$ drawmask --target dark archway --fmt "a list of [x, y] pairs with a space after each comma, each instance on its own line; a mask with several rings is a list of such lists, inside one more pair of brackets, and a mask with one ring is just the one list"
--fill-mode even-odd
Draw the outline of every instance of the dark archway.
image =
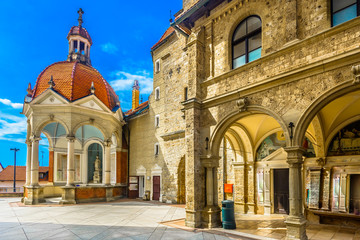
[[[88, 181], [89, 183], [93, 183], [94, 181], [95, 161], [98, 155], [98, 157], [100, 161], [100, 173], [101, 173], [103, 168], [102, 165], [103, 155], [103, 151], [102, 146], [98, 143], [92, 143], [88, 148]], [[102, 173], [100, 177], [100, 182], [102, 182]]]

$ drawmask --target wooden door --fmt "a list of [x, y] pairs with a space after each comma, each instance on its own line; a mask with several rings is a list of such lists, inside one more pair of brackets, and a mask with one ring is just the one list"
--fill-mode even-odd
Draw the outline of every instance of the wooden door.
[[274, 169], [274, 212], [276, 213], [285, 214], [289, 214], [289, 169]]
[[139, 177], [137, 176], [130, 176], [129, 178], [128, 195], [129, 198], [137, 198], [139, 195]]
[[153, 176], [153, 199], [151, 200], [159, 200], [160, 196], [160, 176]]

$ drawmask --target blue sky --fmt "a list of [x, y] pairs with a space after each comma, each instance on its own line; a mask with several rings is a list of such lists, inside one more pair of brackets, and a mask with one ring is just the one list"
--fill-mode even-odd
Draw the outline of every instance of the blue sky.
[[[90, 33], [93, 43], [90, 54], [92, 64], [113, 87], [120, 98], [121, 104], [124, 111], [131, 108], [131, 86], [134, 79], [139, 79], [141, 94], [145, 102], [151, 92], [153, 71], [150, 49], [160, 38], [169, 25], [169, 11], [176, 12], [182, 8], [182, 0], [176, 0], [168, 1], [164, 0], [150, 1], [143, 0], [137, 1], [98, 1], [92, 0], [32, 1], [20, 0], [16, 1], [0, 0], [0, 79], [1, 83], [0, 92], [0, 144], [1, 156], [0, 161], [3, 166], [13, 165], [14, 153], [9, 149], [16, 147], [20, 149], [17, 155], [17, 165], [26, 165], [26, 147], [24, 143], [26, 135], [26, 118], [20, 114], [28, 83], [34, 86], [37, 77], [44, 68], [55, 62], [66, 60], [68, 49], [67, 34], [72, 26], [77, 25], [78, 11], [80, 7], [84, 10], [83, 25]], [[44, 140], [41, 144], [39, 160], [41, 165], [48, 165], [48, 151]]]

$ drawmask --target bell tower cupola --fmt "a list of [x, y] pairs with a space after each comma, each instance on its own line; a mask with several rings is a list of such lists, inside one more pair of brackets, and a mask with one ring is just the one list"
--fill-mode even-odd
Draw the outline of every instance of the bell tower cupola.
[[78, 26], [73, 26], [70, 30], [67, 36], [67, 37], [69, 44], [69, 51], [67, 61], [71, 62], [75, 61], [91, 66], [90, 53], [90, 48], [92, 44], [92, 41], [90, 36], [86, 29], [82, 27], [83, 21], [82, 16], [85, 12], [80, 8], [77, 13], [79, 14], [78, 22]]

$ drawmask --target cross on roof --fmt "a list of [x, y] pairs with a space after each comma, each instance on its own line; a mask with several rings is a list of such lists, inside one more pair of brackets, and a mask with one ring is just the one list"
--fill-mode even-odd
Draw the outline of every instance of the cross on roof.
[[78, 21], [79, 23], [79, 27], [81, 27], [83, 22], [82, 17], [82, 16], [84, 13], [84, 12], [81, 7], [77, 12], [79, 15]]

